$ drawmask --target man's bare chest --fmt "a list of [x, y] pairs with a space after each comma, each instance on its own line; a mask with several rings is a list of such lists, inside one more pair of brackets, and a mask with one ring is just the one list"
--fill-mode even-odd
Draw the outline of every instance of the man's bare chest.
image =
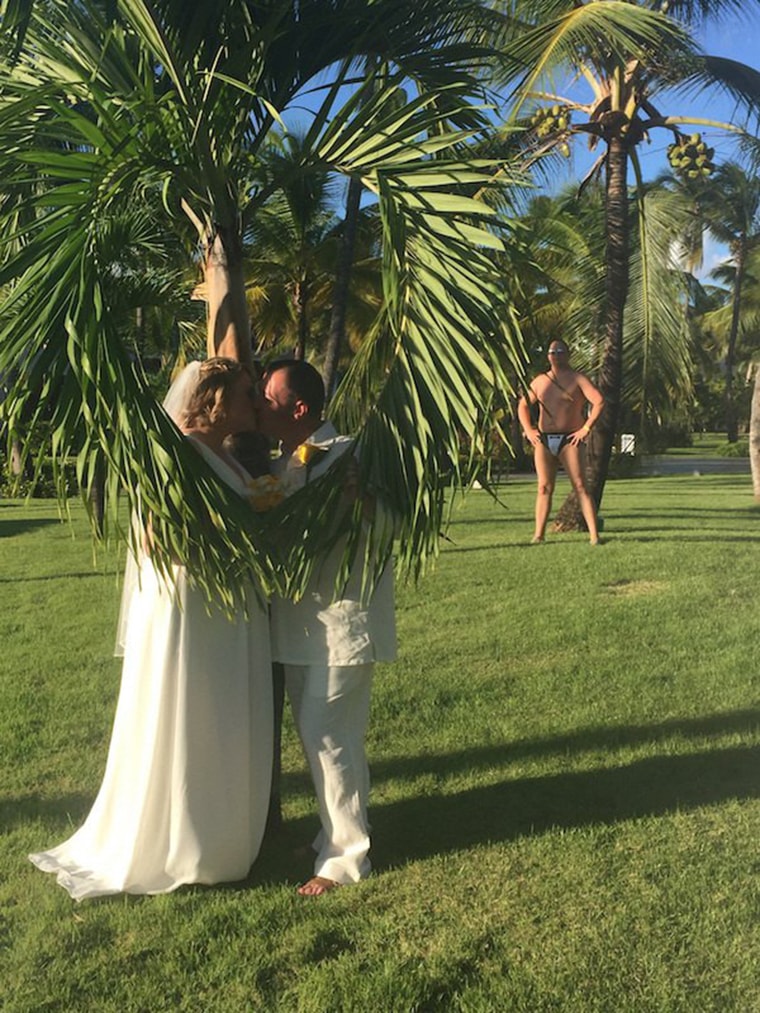
[[584, 399], [576, 378], [574, 374], [556, 377], [550, 374], [546, 374], [537, 380], [534, 386], [539, 401], [547, 405], [551, 405], [571, 407]]

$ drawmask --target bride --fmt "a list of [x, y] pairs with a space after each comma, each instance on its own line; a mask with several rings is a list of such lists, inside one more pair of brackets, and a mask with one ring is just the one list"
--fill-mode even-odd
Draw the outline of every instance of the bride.
[[[114, 893], [151, 894], [169, 892], [184, 884], [242, 880], [259, 852], [267, 814], [271, 776], [273, 723], [268, 621], [251, 590], [248, 603], [248, 615], [229, 620], [220, 609], [209, 614], [202, 592], [193, 587], [183, 566], [173, 565], [170, 583], [154, 568], [147, 553], [138, 556], [139, 578], [124, 604], [126, 620], [122, 680], [104, 778], [92, 809], [82, 827], [62, 845], [28, 856], [42, 870], [52, 872], [74, 899]], [[195, 448], [223, 481], [245, 497], [249, 476], [223, 448], [226, 436], [255, 427], [251, 375], [235, 361], [218, 358], [188, 365], [164, 405]]]

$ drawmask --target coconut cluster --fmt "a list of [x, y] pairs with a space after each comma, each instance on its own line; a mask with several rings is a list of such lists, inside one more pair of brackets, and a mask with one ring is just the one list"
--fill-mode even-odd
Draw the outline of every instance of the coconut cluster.
[[[537, 137], [542, 139], [557, 134], [566, 134], [570, 126], [571, 120], [571, 111], [569, 107], [556, 104], [550, 107], [538, 107], [531, 117], [529, 122]], [[567, 158], [570, 154], [570, 149], [568, 144], [563, 142], [559, 146], [559, 150]]]
[[714, 155], [714, 148], [709, 147], [703, 142], [700, 134], [696, 133], [682, 139], [668, 146], [667, 153], [668, 159], [672, 169], [679, 175], [691, 180], [708, 177], [715, 170], [715, 165], [712, 160]]

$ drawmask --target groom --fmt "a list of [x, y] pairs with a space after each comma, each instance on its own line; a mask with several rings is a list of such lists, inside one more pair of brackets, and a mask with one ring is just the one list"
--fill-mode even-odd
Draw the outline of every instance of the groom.
[[[272, 659], [284, 665], [286, 689], [317, 793], [321, 829], [312, 845], [316, 853], [313, 877], [297, 889], [301, 895], [318, 896], [336, 887], [361, 880], [369, 874], [369, 826], [367, 816], [369, 776], [365, 745], [374, 662], [395, 658], [395, 626], [391, 567], [383, 573], [369, 601], [362, 600], [361, 587], [363, 553], [360, 549], [341, 598], [335, 599], [334, 585], [344, 548], [339, 545], [321, 562], [299, 602], [275, 598], [271, 608]], [[348, 437], [338, 435], [331, 423], [323, 420], [324, 388], [320, 374], [308, 363], [298, 360], [277, 360], [265, 370], [257, 403], [259, 429], [281, 445], [281, 456], [274, 464], [275, 473], [291, 472], [291, 489], [321, 475], [353, 445]]]

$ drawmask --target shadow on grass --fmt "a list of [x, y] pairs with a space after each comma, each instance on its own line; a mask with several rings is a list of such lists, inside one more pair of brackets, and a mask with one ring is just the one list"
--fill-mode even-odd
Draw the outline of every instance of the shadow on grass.
[[[706, 534], [694, 535], [692, 526], [683, 528], [683, 534], [678, 534], [676, 529], [671, 526], [667, 527], [618, 528], [610, 524], [605, 527], [602, 533], [602, 543], [606, 544], [613, 541], [623, 541], [627, 543], [673, 543], [692, 544], [739, 543], [754, 544], [760, 542], [760, 534], [747, 536], [728, 534], [720, 530], [711, 531]], [[489, 542], [476, 545], [446, 544], [442, 553], [457, 553], [490, 552], [498, 550], [536, 548], [530, 541], [529, 530], [522, 542]], [[585, 532], [553, 532], [549, 531], [542, 545], [585, 544], [587, 537]]]
[[[685, 755], [657, 756], [596, 770], [520, 778], [450, 794], [422, 794], [385, 805], [371, 805], [374, 832], [373, 859], [376, 870], [423, 858], [549, 831], [603, 825], [690, 810], [731, 800], [760, 798], [760, 746], [706, 749]], [[760, 709], [747, 709], [697, 718], [667, 721], [660, 724], [582, 730], [574, 734], [463, 751], [454, 755], [408, 757], [372, 764], [373, 780], [433, 773], [446, 777], [461, 771], [497, 768], [516, 759], [660, 742], [679, 736], [693, 738], [756, 731], [760, 720]], [[261, 855], [245, 882], [225, 885], [230, 889], [257, 888], [274, 883], [293, 883], [311, 875], [311, 857], [295, 850], [311, 840], [318, 826], [315, 814], [287, 821], [281, 832], [265, 839]], [[57, 844], [83, 822], [94, 798], [77, 794], [51, 799], [32, 796], [0, 802], [0, 826], [6, 831], [25, 822], [38, 822], [50, 827], [33, 846], [42, 849]], [[283, 776], [283, 796], [311, 790], [305, 773]], [[61, 830], [63, 816], [70, 826]]]
[[51, 525], [60, 525], [60, 519], [56, 517], [50, 517], [46, 518], [0, 519], [0, 538], [9, 537], [29, 532], [29, 531]]
[[509, 510], [505, 508], [504, 513], [482, 518], [461, 518], [453, 519], [447, 526], [447, 530], [457, 527], [463, 527], [467, 529], [485, 525], [492, 526], [496, 524], [513, 525], [521, 525], [527, 522], [532, 524], [533, 518], [526, 512], [517, 512], [513, 510]]
[[735, 799], [760, 799], [760, 746], [706, 751], [690, 755], [647, 758], [627, 765], [600, 770], [520, 779], [449, 795], [429, 795], [371, 808], [374, 832], [373, 858], [376, 869], [480, 845], [539, 834], [555, 828], [566, 829], [617, 822], [690, 810]]
[[[8, 832], [24, 823], [38, 822], [51, 829], [43, 831], [42, 838], [47, 834], [58, 835], [56, 840], [40, 840], [39, 848], [53, 846], [71, 834], [84, 820], [94, 800], [95, 795], [72, 794], [53, 798], [42, 798], [32, 795], [23, 797], [0, 800], [0, 832]], [[70, 829], [61, 829], [61, 822], [68, 822]]]
[[[614, 750], [645, 744], [653, 745], [677, 739], [699, 739], [730, 734], [755, 734], [760, 727], [760, 709], [750, 708], [693, 718], [672, 719], [658, 724], [611, 727], [586, 728], [564, 735], [516, 741], [485, 747], [477, 747], [454, 754], [438, 755], [424, 755], [371, 762], [373, 784], [388, 779], [414, 779], [426, 773], [444, 777], [480, 769], [489, 770], [521, 760], [602, 750]], [[755, 773], [760, 785], [760, 768]]]
[[[731, 511], [683, 508], [676, 511], [629, 511], [604, 514], [606, 528], [630, 539], [639, 540], [639, 536], [662, 532], [673, 541], [740, 542], [757, 542], [760, 536], [750, 533], [736, 533], [737, 524], [757, 521], [758, 515], [748, 510]], [[698, 535], [694, 534], [695, 530], [699, 531]]]
[[[647, 527], [642, 534], [634, 533], [635, 530], [620, 529], [615, 533], [626, 541], [638, 543], [657, 542], [667, 542], [689, 544], [741, 543], [752, 544], [760, 542], [760, 533], [756, 536], [749, 535], [745, 536], [728, 534], [717, 530], [705, 534], [693, 535], [693, 529], [684, 529], [684, 535], [675, 535], [672, 527], [665, 528]], [[657, 531], [662, 531], [663, 535], [656, 535]]]
[[469, 545], [447, 544], [443, 550], [443, 553], [462, 553], [485, 552], [492, 552], [498, 550], [511, 550], [531, 547], [530, 536], [528, 532], [524, 541], [518, 542], [491, 542], [475, 545]]
[[[715, 748], [685, 755], [652, 757], [604, 769], [510, 780], [453, 794], [428, 794], [385, 805], [370, 805], [373, 825], [373, 861], [377, 870], [442, 853], [544, 832], [554, 828], [573, 828], [666, 814], [735, 799], [760, 797], [760, 747], [745, 746], [733, 748]], [[580, 753], [592, 750], [610, 750], [645, 743], [655, 744], [678, 738], [697, 739], [737, 733], [755, 734], [760, 724], [760, 709], [745, 709], [690, 719], [676, 719], [653, 725], [585, 729], [572, 734], [468, 750], [440, 756], [425, 755], [371, 763], [373, 784], [389, 778], [414, 778], [431, 773], [444, 779], [458, 773], [493, 769], [524, 758]], [[316, 811], [312, 816], [287, 821], [280, 835], [267, 841], [249, 880], [252, 886], [276, 881], [281, 877], [304, 879], [312, 872], [309, 857], [293, 854], [296, 847], [310, 841], [318, 829]], [[310, 789], [302, 775], [284, 774], [282, 788], [284, 798]]]
[[101, 578], [105, 576], [111, 578], [115, 577], [115, 574], [111, 572], [107, 573], [97, 570], [89, 571], [67, 572], [48, 574], [43, 574], [31, 576], [22, 576], [0, 577], [0, 584], [20, 584], [61, 580]]
[[[517, 779], [451, 794], [427, 794], [384, 805], [370, 805], [373, 830], [373, 864], [376, 871], [451, 852], [540, 834], [557, 829], [573, 829], [683, 812], [736, 799], [760, 799], [760, 746], [706, 750], [688, 755], [653, 757], [606, 769]], [[310, 857], [295, 850], [310, 841], [319, 826], [315, 815], [288, 821], [280, 834], [267, 840], [247, 882], [253, 889], [281, 881], [292, 882], [308, 878], [313, 867]], [[456, 758], [445, 757], [449, 771], [456, 767]], [[415, 762], [418, 773], [426, 764]]]

